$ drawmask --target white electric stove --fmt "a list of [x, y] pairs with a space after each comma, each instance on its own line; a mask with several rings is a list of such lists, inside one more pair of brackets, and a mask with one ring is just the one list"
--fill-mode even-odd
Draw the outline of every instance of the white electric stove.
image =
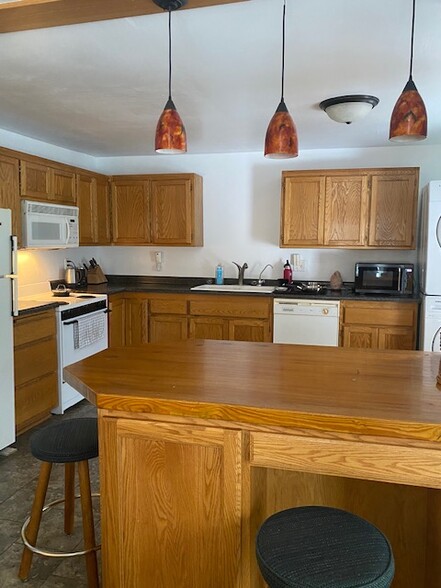
[[58, 302], [59, 306], [55, 309], [56, 313], [57, 330], [58, 372], [58, 388], [59, 404], [51, 411], [55, 414], [63, 414], [67, 409], [85, 398], [63, 380], [63, 368], [103, 350], [108, 347], [108, 312], [107, 295], [71, 292], [68, 296], [55, 296], [49, 291], [21, 298], [38, 302]]

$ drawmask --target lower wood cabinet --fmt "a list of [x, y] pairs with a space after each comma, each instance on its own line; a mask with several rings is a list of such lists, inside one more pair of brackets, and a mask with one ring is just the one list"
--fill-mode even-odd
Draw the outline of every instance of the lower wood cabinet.
[[169, 342], [190, 339], [207, 339], [272, 342], [272, 298], [227, 296], [172, 294], [156, 294], [126, 293], [110, 296], [111, 310], [109, 322], [111, 346], [144, 344], [152, 342]]
[[201, 575], [204, 586], [232, 588], [239, 585], [242, 532], [241, 508], [242, 456], [245, 452], [241, 431], [120, 418], [103, 418], [100, 423], [100, 442], [107, 448], [100, 460], [101, 490], [103, 497], [103, 584], [108, 588], [151, 586], [168, 586], [202, 588]]
[[16, 432], [19, 434], [48, 418], [49, 418], [51, 409], [58, 405], [57, 374], [57, 352], [55, 315], [53, 309], [35, 314], [14, 319], [14, 356], [15, 378], [15, 408]]
[[374, 301], [370, 302], [348, 301], [343, 301], [341, 306], [342, 310], [342, 324], [341, 343], [343, 347], [378, 349], [412, 350], [416, 348], [418, 306], [417, 302], [392, 302]]

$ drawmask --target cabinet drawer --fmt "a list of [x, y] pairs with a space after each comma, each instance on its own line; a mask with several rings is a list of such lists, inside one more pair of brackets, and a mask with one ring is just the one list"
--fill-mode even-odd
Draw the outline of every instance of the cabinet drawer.
[[52, 373], [41, 378], [15, 388], [15, 410], [16, 426], [19, 433], [25, 423], [36, 420], [38, 416], [48, 414], [52, 408], [58, 405], [57, 378], [56, 373]]
[[176, 314], [187, 315], [187, 300], [184, 298], [180, 299], [172, 298], [169, 299], [163, 298], [159, 299], [150, 299], [150, 312], [156, 314]]
[[14, 320], [14, 343], [15, 347], [29, 343], [37, 340], [55, 336], [55, 318], [54, 311], [48, 311], [38, 314], [19, 318]]
[[391, 326], [398, 327], [411, 327], [415, 324], [416, 314], [416, 305], [407, 303], [391, 303], [383, 302], [371, 303], [367, 302], [365, 303], [358, 303], [353, 305], [349, 303], [345, 303], [343, 307], [343, 322], [346, 324], [354, 324]]
[[266, 318], [270, 317], [270, 305], [273, 299], [261, 299], [250, 297], [246, 297], [222, 296], [221, 299], [212, 297], [194, 299], [190, 301], [190, 315], [197, 315], [229, 317]]
[[57, 371], [57, 357], [56, 340], [51, 338], [24, 346], [15, 349], [14, 355], [15, 365], [15, 384], [17, 387], [29, 381], [39, 378], [44, 375]]

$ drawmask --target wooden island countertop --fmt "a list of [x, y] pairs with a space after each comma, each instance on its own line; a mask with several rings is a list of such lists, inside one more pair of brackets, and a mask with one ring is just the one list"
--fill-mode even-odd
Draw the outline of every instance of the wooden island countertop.
[[254, 537], [259, 524], [271, 513], [290, 506], [313, 503], [329, 504], [350, 510], [376, 523], [390, 538], [398, 565], [394, 588], [434, 588], [441, 577], [441, 561], [437, 554], [441, 540], [441, 391], [437, 386], [441, 354], [409, 351], [382, 351], [240, 342], [199, 340], [173, 344], [151, 344], [141, 347], [112, 348], [64, 369], [65, 379], [99, 408], [101, 493], [103, 525], [103, 588], [142, 588], [146, 577], [154, 578], [150, 586], [190, 588], [254, 588], [262, 585], [254, 558]]

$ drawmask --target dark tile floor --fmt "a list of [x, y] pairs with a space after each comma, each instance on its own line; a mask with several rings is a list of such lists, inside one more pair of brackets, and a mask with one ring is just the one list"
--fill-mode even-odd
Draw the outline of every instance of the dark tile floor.
[[[30, 513], [39, 471], [40, 462], [31, 455], [29, 448], [29, 437], [33, 430], [19, 436], [13, 447], [16, 451], [0, 451], [0, 588], [8, 588], [28, 586], [32, 588], [83, 588], [87, 586], [84, 557], [50, 559], [34, 555], [30, 575], [25, 585], [17, 576], [23, 546], [20, 535], [21, 526]], [[76, 518], [74, 535], [66, 536], [63, 532], [63, 515], [62, 504], [44, 514], [37, 544], [42, 547], [59, 550], [75, 550], [82, 545], [82, 533], [79, 501], [76, 501]], [[85, 400], [60, 416], [53, 416], [39, 427], [44, 427], [63, 419], [96, 416], [96, 408]], [[62, 465], [55, 464], [52, 471], [46, 502], [63, 497], [64, 469]], [[91, 476], [92, 492], [99, 492], [98, 469], [98, 459], [89, 461]], [[100, 539], [99, 526], [99, 508], [98, 499], [94, 499], [94, 505], [97, 541]]]

